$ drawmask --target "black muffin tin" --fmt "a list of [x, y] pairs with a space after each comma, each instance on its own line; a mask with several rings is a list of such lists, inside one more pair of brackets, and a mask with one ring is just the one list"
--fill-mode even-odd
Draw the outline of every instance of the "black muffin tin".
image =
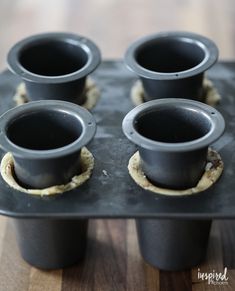
[[[101, 98], [98, 104], [92, 111], [97, 122], [97, 132], [95, 138], [88, 147], [95, 157], [95, 167], [91, 178], [85, 184], [74, 190], [61, 194], [45, 197], [34, 196], [11, 189], [0, 176], [0, 214], [18, 218], [109, 218], [169, 218], [194, 219], [235, 218], [235, 181], [234, 177], [235, 171], [235, 63], [221, 62], [208, 71], [207, 77], [212, 80], [222, 97], [221, 103], [216, 108], [222, 113], [226, 123], [226, 130], [223, 136], [212, 147], [219, 151], [225, 164], [224, 172], [216, 185], [201, 193], [187, 197], [167, 197], [146, 191], [136, 185], [128, 173], [127, 167], [129, 159], [136, 150], [135, 146], [124, 137], [121, 126], [123, 118], [134, 106], [130, 98], [130, 90], [136, 79], [125, 67], [121, 61], [105, 61], [92, 76], [101, 91]], [[13, 99], [16, 87], [21, 80], [8, 71], [4, 71], [0, 76], [0, 114], [15, 105]], [[0, 149], [0, 155], [5, 154]]]

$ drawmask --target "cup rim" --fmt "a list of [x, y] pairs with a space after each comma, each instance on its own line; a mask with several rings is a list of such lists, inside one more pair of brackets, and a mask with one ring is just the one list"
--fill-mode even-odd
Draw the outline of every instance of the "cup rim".
[[[44, 33], [30, 36], [25, 38], [18, 42], [12, 47], [8, 53], [7, 57], [7, 61], [9, 70], [18, 75], [24, 80], [33, 82], [44, 83], [50, 83], [54, 84], [69, 81], [73, 81], [81, 78], [86, 76], [96, 69], [100, 63], [101, 59], [101, 54], [99, 49], [94, 42], [87, 38], [82, 36], [71, 33], [61, 32], [54, 32], [50, 33]], [[32, 44], [40, 44], [46, 41], [59, 41], [63, 42], [70, 43], [81, 48], [87, 55], [88, 59], [85, 65], [81, 68], [71, 73], [62, 75], [54, 76], [49, 76], [37, 74], [30, 71], [25, 68], [20, 64], [19, 58], [21, 51], [26, 48]]]
[[[27, 159], [48, 159], [62, 157], [73, 153], [77, 151], [89, 143], [94, 136], [96, 131], [96, 123], [94, 118], [90, 112], [82, 107], [77, 105], [76, 106], [69, 102], [53, 100], [46, 100], [41, 101], [33, 101], [17, 107], [11, 109], [6, 112], [0, 116], [0, 145], [4, 150], [12, 153], [15, 157]], [[7, 130], [10, 123], [16, 119], [16, 118], [31, 112], [37, 111], [39, 112], [48, 111], [48, 109], [55, 111], [61, 111], [74, 116], [78, 119], [82, 127], [82, 132], [80, 136], [70, 144], [58, 148], [47, 150], [35, 150], [26, 148], [19, 146], [10, 140], [7, 136]]]
[[[145, 78], [155, 80], [176, 80], [180, 79], [194, 76], [203, 72], [210, 68], [218, 59], [218, 49], [215, 43], [211, 40], [201, 35], [189, 32], [179, 31], [171, 31], [169, 32], [162, 32], [155, 34], [150, 35], [140, 38], [130, 45], [125, 54], [124, 59], [126, 64], [128, 68], [139, 76]], [[189, 69], [181, 71], [167, 73], [165, 72], [160, 72], [149, 70], [140, 65], [136, 60], [136, 55], [137, 51], [140, 47], [160, 39], [174, 39], [192, 43], [196, 45], [201, 48], [205, 52], [205, 56], [201, 62], [195, 66]]]
[[[138, 106], [133, 109], [127, 114], [123, 120], [122, 127], [123, 131], [127, 138], [135, 144], [142, 148], [155, 151], [170, 152], [183, 152], [195, 150], [203, 148], [208, 146], [212, 143], [216, 141], [223, 133], [225, 129], [225, 124], [223, 116], [217, 110], [210, 106], [200, 102], [192, 100], [176, 98], [168, 98], [166, 99], [161, 99], [149, 101]], [[209, 131], [203, 136], [199, 138], [189, 141], [185, 142], [173, 143], [162, 142], [149, 139], [140, 134], [136, 129], [134, 124], [137, 117], [144, 113], [159, 107], [167, 107], [165, 106], [178, 109], [180, 108], [185, 109], [192, 109], [198, 111], [205, 116], [210, 121], [211, 127]]]

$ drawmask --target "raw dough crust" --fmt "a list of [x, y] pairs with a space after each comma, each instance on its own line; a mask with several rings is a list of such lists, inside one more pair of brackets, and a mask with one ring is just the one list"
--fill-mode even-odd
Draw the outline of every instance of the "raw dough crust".
[[[221, 99], [221, 97], [217, 90], [211, 81], [206, 78], [204, 78], [203, 83], [203, 89], [205, 93], [205, 97], [201, 100], [199, 101], [204, 102], [207, 104], [211, 106], [216, 106], [214, 105], [218, 104]], [[130, 93], [132, 101], [136, 106], [142, 104], [144, 101], [144, 92], [142, 84], [140, 80], [137, 80], [134, 84], [131, 89], [131, 93]]]
[[[100, 92], [95, 83], [91, 78], [87, 78], [86, 84], [85, 86], [85, 90], [83, 94], [85, 94], [85, 102], [81, 106], [89, 110], [90, 110], [93, 108], [94, 108], [98, 101], [100, 96]], [[25, 84], [22, 82], [17, 86], [15, 95], [14, 95], [13, 99], [15, 102], [17, 106], [28, 102], [28, 99], [26, 91]]]
[[208, 151], [207, 162], [204, 173], [200, 180], [196, 186], [192, 188], [183, 190], [177, 190], [162, 188], [156, 186], [151, 183], [144, 174], [141, 168], [140, 163], [140, 158], [138, 150], [130, 159], [128, 166], [129, 173], [133, 179], [138, 185], [144, 189], [158, 194], [170, 196], [178, 196], [189, 195], [201, 192], [207, 189], [213, 185], [217, 181], [221, 175], [223, 170], [223, 162], [220, 156], [215, 150], [209, 149]]
[[80, 186], [81, 185], [90, 178], [92, 171], [94, 167], [94, 158], [91, 152], [87, 148], [83, 147], [81, 151], [81, 161], [82, 173], [73, 177], [70, 182], [64, 185], [57, 185], [42, 189], [26, 189], [20, 186], [14, 178], [14, 166], [13, 157], [11, 153], [6, 153], [2, 159], [1, 164], [1, 173], [2, 177], [8, 185], [16, 190], [29, 194], [36, 195], [42, 195], [40, 196], [57, 194], [69, 191]]

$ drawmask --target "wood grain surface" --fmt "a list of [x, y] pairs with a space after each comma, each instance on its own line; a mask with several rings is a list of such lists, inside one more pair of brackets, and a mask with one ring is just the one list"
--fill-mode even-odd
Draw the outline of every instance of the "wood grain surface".
[[[33, 291], [88, 291], [92, 290], [113, 291], [120, 291], [124, 290], [137, 291], [153, 290], [162, 291], [235, 291], [235, 285], [234, 251], [235, 241], [235, 221], [215, 221], [213, 224], [209, 244], [207, 259], [202, 265], [190, 270], [182, 272], [172, 272], [160, 271], [150, 266], [144, 262], [140, 255], [137, 240], [134, 220], [91, 220], [89, 230], [89, 240], [86, 257], [83, 261], [72, 267], [63, 270], [47, 271], [42, 271], [30, 266], [21, 259], [15, 240], [13, 225], [11, 223], [11, 219], [0, 218], [0, 291], [24, 291], [28, 290]], [[197, 278], [198, 267], [201, 272], [223, 271], [225, 265], [229, 269], [228, 274], [229, 280], [227, 285], [208, 285], [207, 281], [202, 281]]]

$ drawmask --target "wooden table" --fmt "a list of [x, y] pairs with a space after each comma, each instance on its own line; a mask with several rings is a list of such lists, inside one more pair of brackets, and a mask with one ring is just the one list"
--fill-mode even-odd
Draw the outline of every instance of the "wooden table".
[[99, 0], [48, 0], [16, 0], [12, 1], [6, 0], [0, 0], [0, 34], [1, 38], [0, 53], [0, 69], [3, 70], [6, 65], [6, 56], [8, 51], [13, 44], [23, 38], [32, 34], [48, 31], [69, 31], [89, 37], [99, 46], [105, 59], [110, 58], [112, 59], [121, 58], [129, 44], [138, 38], [145, 35], [165, 30], [184, 30], [198, 33], [206, 36], [214, 40], [219, 47], [221, 59], [234, 59], [235, 53], [234, 28], [235, 8], [235, 4], [234, 0], [225, 0], [221, 1], [209, 0], [180, 0], [176, 1], [168, 0]]
[[77, 265], [63, 270], [47, 271], [41, 271], [30, 266], [21, 259], [15, 240], [14, 231], [10, 219], [1, 216], [0, 221], [0, 291], [71, 291], [84, 290], [120, 291], [124, 290], [143, 291], [147, 290], [176, 291], [200, 291], [235, 290], [235, 222], [231, 221], [214, 221], [212, 229], [210, 239], [207, 259], [205, 263], [199, 267], [202, 272], [222, 271], [225, 266], [229, 268], [228, 274], [229, 280], [227, 286], [220, 286], [210, 285], [205, 281], [199, 281], [197, 278], [197, 268], [183, 272], [170, 272], [160, 271], [146, 264], [141, 258], [138, 247], [134, 220], [91, 220], [89, 230], [89, 241], [87, 251], [87, 255], [84, 261]]

